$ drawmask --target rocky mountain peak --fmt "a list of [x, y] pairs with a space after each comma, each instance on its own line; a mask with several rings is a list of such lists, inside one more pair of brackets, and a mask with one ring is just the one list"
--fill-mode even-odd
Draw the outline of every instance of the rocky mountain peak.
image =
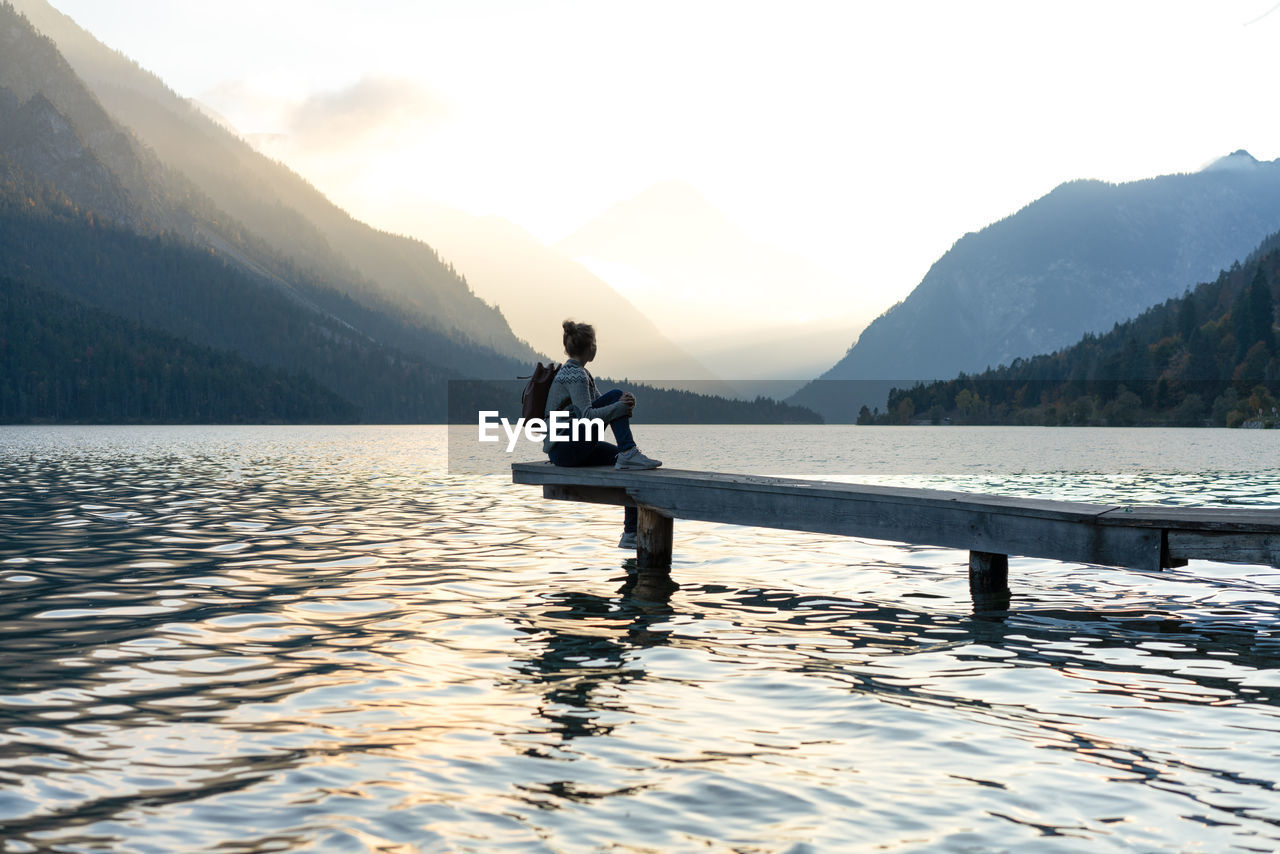
[[1264, 164], [1256, 159], [1246, 149], [1240, 149], [1213, 161], [1201, 171], [1216, 171], [1243, 170], [1256, 168]]

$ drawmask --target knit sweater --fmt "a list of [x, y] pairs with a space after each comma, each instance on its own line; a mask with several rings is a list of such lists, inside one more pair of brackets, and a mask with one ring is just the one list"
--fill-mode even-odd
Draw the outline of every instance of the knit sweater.
[[[590, 405], [600, 396], [593, 377], [577, 359], [568, 359], [559, 370], [548, 391], [546, 418], [554, 411], [568, 411], [571, 418], [599, 418], [606, 423], [627, 415], [629, 410], [627, 404], [622, 401], [596, 408]], [[553, 443], [548, 435], [543, 444], [543, 451], [549, 453]]]

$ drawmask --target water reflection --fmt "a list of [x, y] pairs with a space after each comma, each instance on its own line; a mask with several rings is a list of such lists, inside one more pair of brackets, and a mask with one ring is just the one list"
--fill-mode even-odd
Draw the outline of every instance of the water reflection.
[[[676, 587], [665, 572], [637, 571], [632, 560], [617, 596], [607, 597], [585, 592], [558, 592], [546, 594], [538, 605], [512, 620], [538, 653], [515, 667], [522, 677], [514, 682], [520, 691], [532, 690], [542, 697], [537, 713], [547, 721], [546, 733], [555, 735], [562, 743], [584, 736], [611, 734], [614, 726], [601, 720], [600, 712], [617, 711], [617, 698], [625, 695], [625, 685], [644, 678], [646, 672], [634, 652], [667, 644], [671, 638], [670, 619], [675, 615], [669, 600]], [[527, 747], [529, 753], [537, 753], [538, 747]]]
[[1280, 799], [1277, 795], [1280, 588], [1274, 570], [1201, 566], [1148, 574], [1030, 561], [1014, 563], [1016, 610], [971, 613], [963, 552], [678, 522], [674, 590], [615, 561], [616, 511], [577, 505], [547, 507], [501, 479], [442, 475], [431, 431], [347, 429], [110, 432], [8, 453], [0, 463], [0, 815], [7, 847], [22, 850], [647, 850], [734, 847], [744, 850], [949, 849], [1101, 845], [1138, 850], [1271, 849], [1280, 844]]
[[[1203, 614], [1151, 608], [1031, 608], [993, 619], [834, 596], [798, 595], [790, 591], [705, 585], [682, 590], [678, 608], [667, 602], [642, 605], [628, 595], [629, 585], [613, 597], [576, 593], [549, 594], [533, 613], [512, 618], [534, 643], [514, 685], [542, 695], [540, 712], [557, 751], [574, 739], [608, 738], [656, 711], [628, 703], [637, 683], [651, 676], [645, 668], [645, 652], [659, 646], [695, 653], [699, 661], [736, 669], [738, 679], [767, 659], [769, 671], [793, 675], [787, 682], [798, 690], [814, 679], [879, 707], [898, 707], [910, 717], [946, 714], [981, 732], [992, 728], [1037, 750], [1060, 751], [1098, 768], [1111, 779], [1149, 785], [1190, 802], [1208, 826], [1258, 815], [1205, 795], [1223, 786], [1267, 801], [1275, 790], [1273, 748], [1246, 774], [1235, 765], [1245, 754], [1218, 744], [1195, 761], [1180, 755], [1187, 747], [1174, 739], [1153, 747], [1133, 744], [1123, 722], [1117, 729], [1107, 697], [1132, 710], [1146, 705], [1167, 715], [1177, 708], [1246, 707], [1262, 733], [1274, 726], [1280, 686], [1264, 683], [1245, 688], [1249, 675], [1273, 671], [1279, 622], [1273, 602], [1264, 612]], [[1129, 820], [1122, 813], [1082, 824], [1033, 822], [995, 811], [995, 818], [1033, 828], [1040, 835], [1097, 836], [1110, 823]], [[724, 757], [763, 759], [778, 749], [751, 736], [683, 761], [718, 761]], [[532, 787], [538, 807], [556, 807], [555, 799], [596, 797], [559, 778]], [[1051, 673], [1060, 684], [1051, 692], [1041, 683], [1028, 690], [1013, 674], [992, 683], [991, 676], [1008, 672]], [[1007, 792], [1017, 787], [969, 769], [953, 778]], [[725, 741], [724, 731], [704, 731], [703, 742]], [[707, 665], [688, 684], [705, 684]], [[715, 632], [693, 630], [699, 622], [716, 626]], [[1244, 625], [1223, 618], [1235, 616], [1252, 620]]]

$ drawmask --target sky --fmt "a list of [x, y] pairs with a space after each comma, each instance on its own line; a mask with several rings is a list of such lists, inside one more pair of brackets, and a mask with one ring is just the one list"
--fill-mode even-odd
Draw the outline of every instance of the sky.
[[1195, 169], [1238, 148], [1266, 160], [1280, 157], [1280, 113], [1273, 109], [1280, 6], [1275, 0], [1212, 2], [855, 2], [539, 2], [535, 0], [219, 0], [51, 0], [92, 34], [159, 75], [175, 91], [210, 106], [260, 148], [300, 172], [343, 207], [375, 226], [418, 236], [414, 208], [434, 204], [510, 220], [552, 245], [609, 208], [663, 181], [684, 181], [760, 243], [802, 256], [830, 275], [817, 298], [839, 316], [854, 302], [885, 309], [906, 296], [936, 259], [964, 234], [1006, 216], [1065, 181], [1080, 178], [1122, 181]]

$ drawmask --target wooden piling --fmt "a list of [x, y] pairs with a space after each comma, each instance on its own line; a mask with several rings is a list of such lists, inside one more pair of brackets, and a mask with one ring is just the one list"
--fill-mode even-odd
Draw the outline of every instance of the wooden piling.
[[980, 609], [1007, 609], [1011, 594], [1008, 585], [1008, 555], [981, 551], [970, 551], [969, 570], [969, 584], [971, 596], [976, 607]]
[[638, 507], [637, 550], [637, 566], [646, 569], [658, 569], [669, 570], [672, 558], [673, 542], [673, 518], [663, 514], [651, 506], [641, 505]]

